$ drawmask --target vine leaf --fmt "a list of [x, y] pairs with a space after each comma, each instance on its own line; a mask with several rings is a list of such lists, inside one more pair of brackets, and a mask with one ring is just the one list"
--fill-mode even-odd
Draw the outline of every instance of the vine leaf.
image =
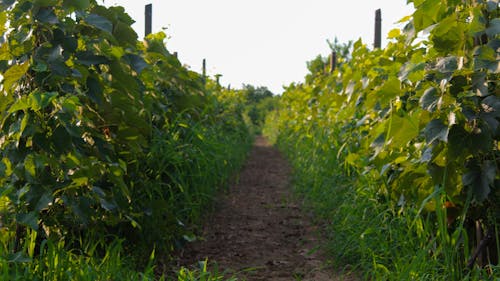
[[388, 134], [389, 139], [390, 137], [390, 142], [391, 146], [396, 147], [404, 147], [419, 134], [418, 125], [418, 116], [415, 114], [407, 114], [402, 117], [395, 115], [392, 116], [392, 123], [390, 132]]
[[424, 130], [425, 137], [428, 144], [432, 144], [434, 141], [439, 140], [444, 141], [442, 142], [447, 142], [449, 129], [440, 119], [434, 119], [428, 123]]
[[500, 60], [497, 59], [497, 53], [495, 49], [493, 49], [493, 44], [491, 45], [484, 45], [476, 48], [474, 52], [474, 68], [477, 72], [483, 69], [486, 69], [494, 73], [500, 73]]
[[464, 186], [468, 186], [472, 187], [472, 191], [475, 199], [479, 202], [484, 201], [488, 196], [491, 191], [490, 187], [493, 183], [496, 175], [496, 168], [495, 164], [491, 161], [487, 161], [480, 166], [475, 166], [472, 170], [463, 175], [462, 180]]
[[122, 44], [124, 44], [135, 45], [138, 37], [136, 32], [128, 25], [122, 22], [117, 22], [113, 31], [113, 36]]
[[62, 4], [66, 7], [72, 7], [78, 10], [83, 10], [87, 9], [90, 5], [90, 1], [88, 0], [64, 0]]
[[59, 21], [52, 8], [41, 8], [36, 15], [35, 18], [36, 19], [39, 21], [44, 23], [55, 24], [59, 23]]
[[124, 58], [127, 62], [128, 61], [133, 70], [139, 74], [148, 66], [147, 62], [141, 57], [137, 55], [133, 54], [128, 54], [124, 56]]
[[97, 28], [103, 31], [107, 32], [111, 34], [112, 33], [113, 25], [109, 20], [104, 17], [100, 16], [96, 14], [89, 14], [85, 19], [85, 20], [88, 24]]
[[490, 21], [490, 25], [486, 30], [486, 34], [490, 37], [494, 37], [498, 34], [500, 33], [500, 18], [496, 18]]
[[33, 109], [38, 111], [39, 110], [43, 109], [49, 105], [58, 95], [58, 93], [56, 92], [41, 92], [37, 91], [31, 94], [30, 95], [31, 105]]
[[52, 195], [48, 192], [44, 192], [40, 197], [35, 207], [35, 211], [40, 211], [48, 207], [51, 202], [52, 204], [53, 199]]
[[100, 106], [102, 106], [103, 102], [103, 88], [98, 79], [91, 76], [87, 78], [86, 85], [88, 90], [87, 93], [89, 98], [95, 103]]
[[25, 213], [18, 214], [16, 217], [16, 221], [21, 224], [29, 227], [34, 230], [38, 230], [38, 213], [34, 211], [33, 212]]
[[422, 96], [419, 101], [421, 107], [426, 110], [430, 112], [434, 112], [437, 108], [439, 103], [439, 96], [437, 93], [437, 89], [434, 87], [430, 87], [432, 88], [427, 89]]
[[485, 97], [489, 95], [488, 86], [488, 84], [486, 80], [486, 75], [483, 71], [479, 73], [474, 73], [472, 77], [472, 85], [475, 90], [477, 95], [481, 97]]
[[436, 67], [437, 70], [442, 73], [449, 73], [453, 72], [458, 69], [458, 62], [457, 58], [453, 56], [449, 56], [449, 57], [442, 58], [437, 62]]
[[3, 81], [5, 91], [6, 89], [9, 93], [15, 82], [16, 82], [23, 77], [26, 73], [30, 66], [29, 61], [27, 61], [22, 64], [18, 65], [15, 65], [9, 68], [3, 75], [4, 80]]
[[497, 118], [499, 118], [500, 116], [500, 99], [496, 96], [492, 95], [487, 97], [483, 100], [481, 105], [483, 110], [482, 111], [480, 115], [482, 119], [486, 121], [490, 128], [492, 132], [496, 132], [498, 130], [500, 123]]
[[109, 63], [109, 61], [105, 56], [97, 55], [90, 51], [84, 51], [76, 53], [76, 55], [77, 61], [82, 64], [88, 66], [96, 65], [105, 64]]

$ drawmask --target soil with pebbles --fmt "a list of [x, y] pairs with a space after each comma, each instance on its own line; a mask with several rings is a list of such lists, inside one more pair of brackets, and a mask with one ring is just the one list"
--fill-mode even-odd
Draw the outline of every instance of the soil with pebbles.
[[176, 265], [189, 267], [208, 258], [210, 267], [217, 266], [219, 272], [224, 271], [229, 276], [235, 275], [239, 280], [312, 280], [316, 281], [331, 280], [356, 280], [348, 276], [341, 276], [326, 266], [325, 259], [317, 249], [320, 243], [318, 231], [311, 221], [310, 215], [301, 210], [301, 205], [292, 195], [290, 184], [291, 169], [284, 157], [262, 137], [257, 137], [250, 155], [239, 176], [239, 180], [229, 188], [229, 192], [218, 199], [214, 213], [209, 216], [198, 241], [188, 244], [180, 254]]

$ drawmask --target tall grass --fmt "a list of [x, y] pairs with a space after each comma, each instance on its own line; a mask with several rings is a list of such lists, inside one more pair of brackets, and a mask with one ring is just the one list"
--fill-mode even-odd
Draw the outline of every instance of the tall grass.
[[[217, 271], [211, 272], [205, 267], [192, 269], [182, 268], [175, 275], [155, 269], [157, 264], [165, 264], [170, 261], [175, 250], [196, 238], [197, 228], [201, 223], [204, 215], [212, 208], [213, 199], [219, 191], [225, 188], [230, 178], [241, 166], [251, 145], [252, 139], [241, 117], [236, 111], [222, 111], [217, 114], [208, 111], [206, 120], [191, 120], [188, 114], [180, 114], [165, 127], [157, 131], [138, 170], [141, 174], [135, 175], [137, 184], [144, 188], [133, 189], [133, 197], [140, 207], [141, 212], [135, 219], [136, 225], [120, 224], [108, 228], [98, 227], [63, 235], [59, 234], [42, 238], [39, 232], [27, 230], [28, 234], [18, 241], [14, 237], [15, 230], [0, 226], [0, 280], [182, 280], [224, 280], [223, 274]], [[7, 208], [0, 201], [0, 224], [2, 212]], [[14, 245], [21, 241], [21, 249]]]
[[[277, 144], [289, 159], [294, 169], [294, 185], [297, 193], [304, 198], [307, 207], [312, 209], [321, 223], [325, 226], [325, 232], [328, 242], [326, 248], [333, 263], [347, 271], [353, 271], [366, 280], [498, 280], [500, 274], [498, 265], [482, 269], [477, 267], [470, 271], [463, 267], [470, 254], [469, 235], [465, 229], [463, 216], [459, 216], [460, 220], [450, 227], [447, 220], [447, 210], [444, 205], [446, 201], [445, 192], [438, 187], [419, 207], [401, 202], [395, 205], [380, 192], [382, 183], [372, 177], [370, 171], [353, 169], [339, 154], [336, 148], [340, 146], [323, 130], [312, 130], [307, 132], [282, 130], [278, 135]], [[435, 207], [435, 212], [427, 212], [424, 206], [432, 203]], [[267, 132], [276, 133], [271, 127]], [[471, 202], [470, 195], [467, 204]]]
[[[218, 281], [222, 280], [237, 281], [235, 277], [226, 277], [215, 268], [213, 272], [209, 271], [207, 261], [200, 262], [199, 267], [191, 269], [181, 268], [175, 273], [168, 276], [155, 273], [155, 251], [152, 252], [147, 262], [147, 266], [140, 271], [136, 270], [131, 258], [123, 255], [123, 241], [116, 239], [104, 248], [106, 249], [102, 256], [96, 252], [98, 244], [94, 241], [85, 245], [78, 250], [69, 250], [63, 241], [55, 242], [47, 239], [42, 242], [38, 253], [35, 253], [36, 232], [30, 232], [30, 237], [23, 246], [23, 250], [14, 255], [0, 255], [0, 280], [19, 281], [93, 281], [108, 281], [112, 280], [127, 281], [166, 281], [170, 280], [187, 281]], [[0, 248], [2, 254], [9, 251], [2, 244]]]

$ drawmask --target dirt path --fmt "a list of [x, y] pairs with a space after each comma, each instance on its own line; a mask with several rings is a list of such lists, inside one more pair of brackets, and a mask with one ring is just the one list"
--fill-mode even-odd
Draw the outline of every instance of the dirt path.
[[314, 240], [317, 232], [310, 222], [310, 218], [302, 212], [292, 198], [289, 186], [290, 169], [286, 161], [278, 151], [267, 143], [264, 138], [258, 137], [247, 162], [240, 174], [239, 182], [231, 187], [229, 194], [219, 199], [215, 214], [209, 219], [202, 235], [204, 239], [189, 245], [181, 255], [180, 260], [180, 265], [188, 266], [208, 258], [209, 263], [216, 263], [221, 271], [226, 270], [234, 273], [242, 280], [312, 280], [316, 281], [329, 280], [339, 280], [323, 268], [323, 261], [314, 250], [318, 243]]

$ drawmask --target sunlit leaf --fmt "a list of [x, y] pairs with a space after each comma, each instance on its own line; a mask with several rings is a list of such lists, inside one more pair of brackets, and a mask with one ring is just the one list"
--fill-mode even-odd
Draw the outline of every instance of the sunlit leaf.
[[25, 61], [23, 64], [17, 65], [17, 64], [9, 68], [3, 75], [3, 83], [4, 87], [7, 91], [11, 91], [12, 86], [25, 75], [30, 66], [29, 61]]
[[58, 94], [57, 92], [43, 92], [37, 91], [30, 94], [30, 98], [32, 107], [35, 110], [40, 110], [46, 108], [51, 102], [57, 98]]
[[438, 107], [439, 100], [440, 96], [439, 96], [436, 88], [432, 87], [428, 89], [427, 89], [422, 96], [419, 101], [420, 106], [424, 109], [430, 112], [434, 112]]

